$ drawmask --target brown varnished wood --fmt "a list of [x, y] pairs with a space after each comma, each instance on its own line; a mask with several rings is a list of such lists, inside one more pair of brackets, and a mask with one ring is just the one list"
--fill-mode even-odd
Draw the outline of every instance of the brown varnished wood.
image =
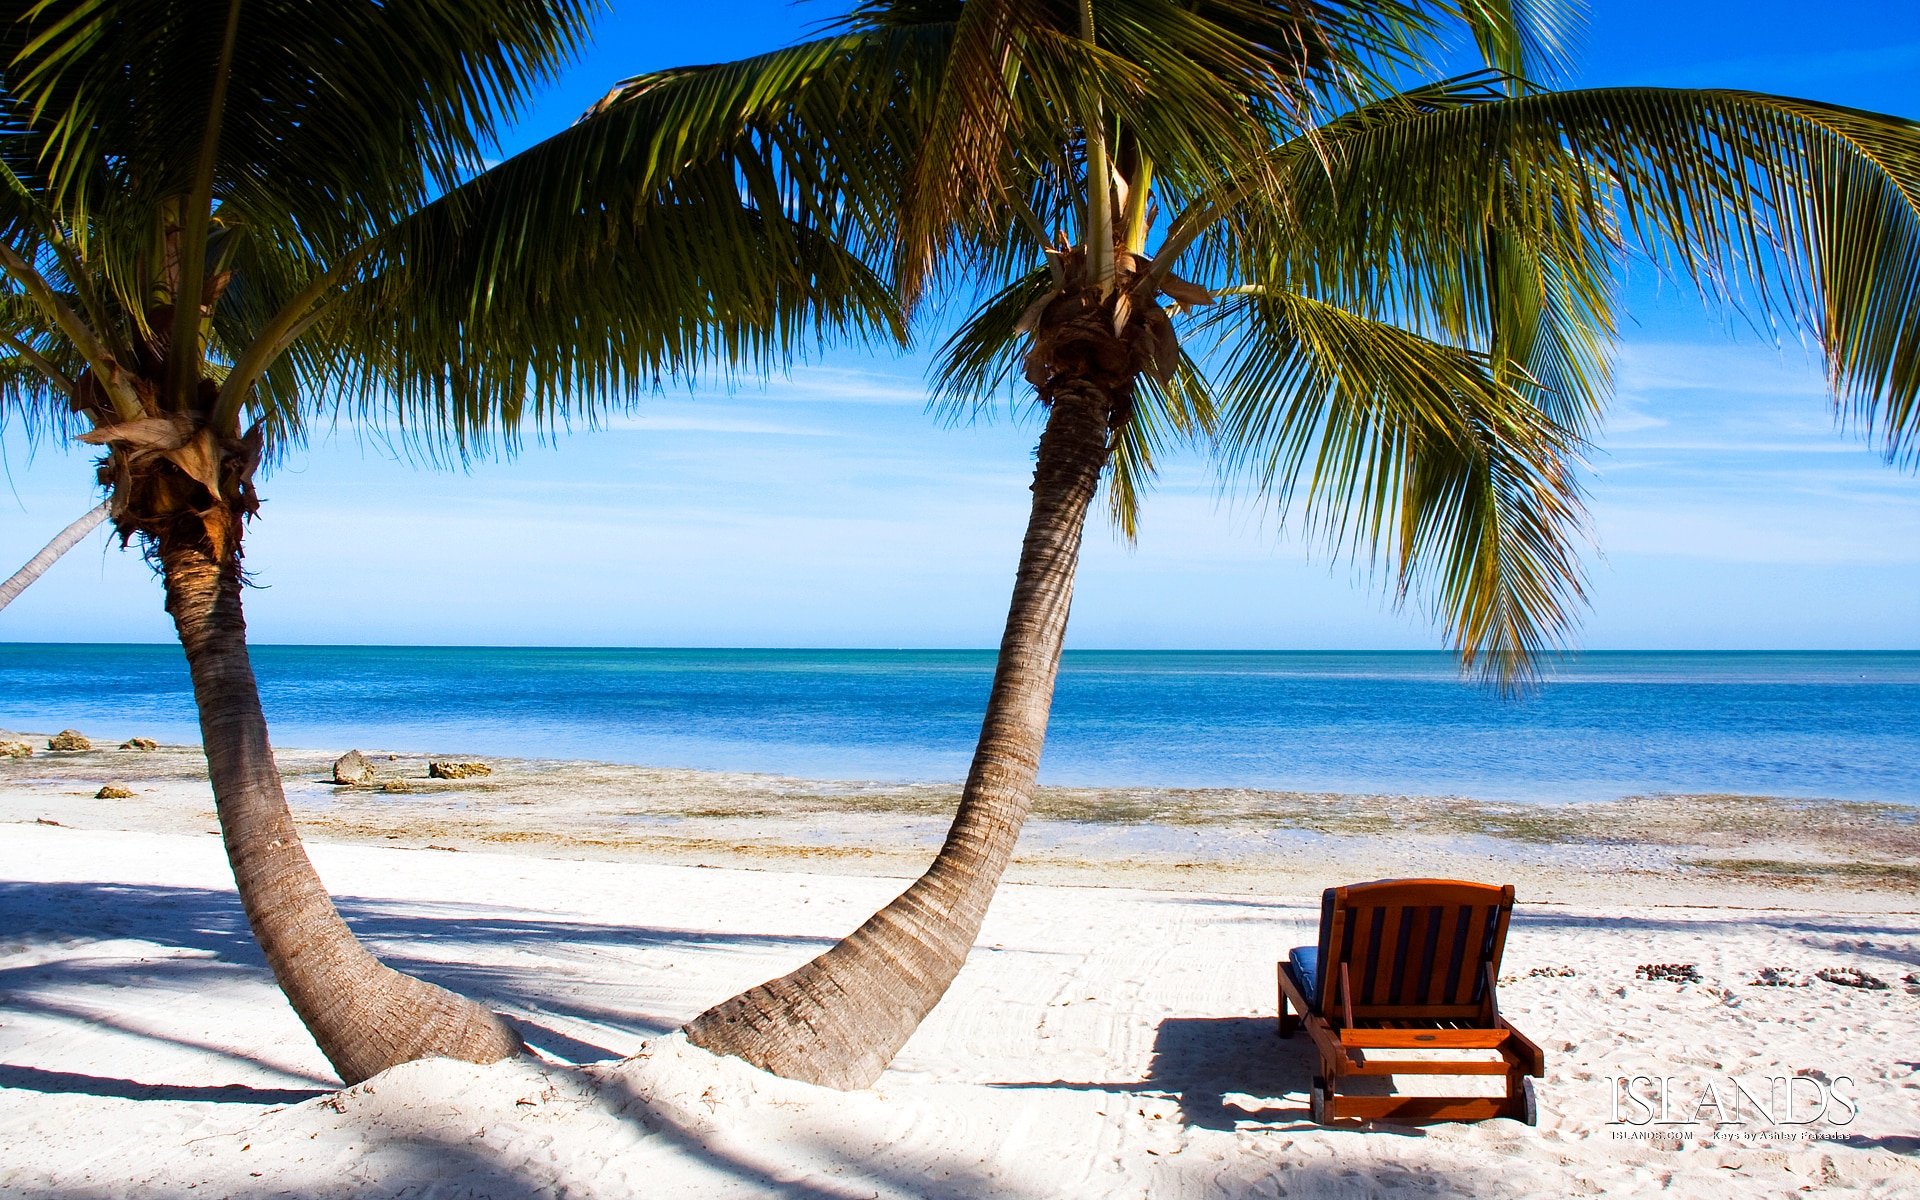
[[1281, 1038], [1290, 1038], [1298, 1023], [1298, 1014], [1304, 1014], [1308, 1009], [1304, 998], [1288, 977], [1287, 965], [1284, 961], [1276, 964], [1276, 971], [1279, 997], [1278, 1002], [1279, 1025], [1278, 1034]]
[[1365, 1024], [1371, 1020], [1445, 1020], [1478, 1021], [1483, 1013], [1483, 1005], [1437, 1005], [1403, 1004], [1399, 1005], [1357, 1005], [1354, 1009], [1357, 1024]]
[[[1331, 908], [1324, 912], [1317, 995], [1309, 998], [1278, 963], [1282, 1035], [1292, 1031], [1288, 1006], [1295, 1007], [1314, 1044], [1328, 1088], [1326, 1119], [1472, 1120], [1525, 1114], [1522, 1075], [1544, 1075], [1544, 1053], [1498, 1013], [1498, 970], [1511, 917], [1514, 887], [1429, 879], [1380, 881], [1331, 889]], [[1341, 1077], [1404, 1075], [1507, 1076], [1505, 1098], [1338, 1096]], [[1410, 1049], [1452, 1051], [1495, 1050], [1498, 1061], [1444, 1055], [1412, 1059], [1380, 1058], [1375, 1051]]]
[[1381, 933], [1376, 946], [1377, 962], [1361, 995], [1367, 1004], [1391, 1003], [1398, 978], [1396, 966], [1401, 954], [1400, 938], [1404, 906], [1391, 906], [1383, 909], [1380, 921]]
[[1337, 1099], [1330, 1095], [1328, 1099], [1329, 1120], [1350, 1119], [1386, 1119], [1406, 1121], [1477, 1121], [1510, 1114], [1511, 1101], [1495, 1098], [1389, 1097], [1340, 1095]]
[[1435, 1029], [1431, 1030], [1344, 1028], [1339, 1031], [1339, 1039], [1343, 1046], [1353, 1048], [1422, 1048], [1445, 1049], [1474, 1048], [1492, 1049], [1503, 1045], [1511, 1035], [1507, 1029]]
[[1450, 1061], [1368, 1059], [1348, 1066], [1340, 1073], [1345, 1076], [1442, 1075], [1450, 1076], [1475, 1075], [1491, 1076], [1509, 1074], [1513, 1065], [1504, 1060], [1490, 1061]]
[[1433, 965], [1429, 973], [1424, 990], [1425, 1002], [1431, 1004], [1448, 1003], [1446, 983], [1453, 958], [1460, 912], [1459, 904], [1437, 905], [1438, 917]]
[[1498, 1017], [1499, 1026], [1509, 1031], [1508, 1048], [1522, 1064], [1526, 1073], [1536, 1078], [1545, 1077], [1544, 1053], [1538, 1045], [1508, 1022], [1504, 1017]]

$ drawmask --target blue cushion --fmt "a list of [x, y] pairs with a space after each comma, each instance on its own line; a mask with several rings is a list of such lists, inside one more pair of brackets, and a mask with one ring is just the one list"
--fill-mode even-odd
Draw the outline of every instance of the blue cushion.
[[1310, 1004], [1318, 1004], [1318, 969], [1319, 951], [1317, 945], [1293, 948], [1288, 955], [1288, 968]]

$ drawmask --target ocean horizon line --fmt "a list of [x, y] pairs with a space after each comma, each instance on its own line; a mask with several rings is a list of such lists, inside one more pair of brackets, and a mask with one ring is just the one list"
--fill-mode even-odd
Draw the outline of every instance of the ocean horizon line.
[[[250, 640], [249, 648], [337, 650], [481, 650], [633, 652], [658, 653], [917, 653], [998, 654], [997, 646], [876, 646], [716, 644], [706, 645], [649, 645], [601, 643], [285, 642]], [[1584, 648], [1542, 654], [1541, 661], [1558, 661], [1598, 655], [1697, 656], [1817, 655], [1822, 656], [1920, 655], [1920, 647], [1803, 647], [1679, 648], [1637, 647], [1629, 648]], [[1349, 647], [1146, 647], [1100, 646], [1066, 648], [1062, 655], [1107, 654], [1369, 655], [1411, 657], [1456, 658], [1457, 650]], [[0, 647], [171, 647], [179, 645], [174, 639], [94, 641], [24, 639], [0, 641]]]

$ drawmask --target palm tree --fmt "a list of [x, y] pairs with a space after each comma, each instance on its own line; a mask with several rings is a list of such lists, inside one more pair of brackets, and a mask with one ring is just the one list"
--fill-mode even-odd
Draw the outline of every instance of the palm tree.
[[[10, 352], [0, 356], [0, 396], [18, 393], [23, 387], [30, 392], [51, 387], [69, 402], [72, 396], [65, 392], [66, 374], [41, 355], [31, 343], [37, 321], [15, 295], [0, 295], [0, 335]], [[0, 610], [4, 610], [27, 588], [106, 520], [108, 505], [103, 502], [93, 506], [65, 528], [0, 585]], [[0, 423], [7, 417], [8, 407], [0, 403]]]
[[[1112, 516], [1129, 537], [1157, 454], [1181, 439], [1216, 443], [1223, 468], [1293, 505], [1335, 546], [1388, 564], [1396, 597], [1421, 588], [1470, 670], [1510, 687], [1567, 634], [1584, 591], [1575, 546], [1583, 527], [1577, 459], [1609, 392], [1617, 262], [1634, 248], [1756, 314], [1800, 321], [1822, 344], [1841, 411], [1882, 434], [1892, 459], [1913, 445], [1920, 357], [1920, 137], [1909, 122], [1815, 103], [1735, 92], [1640, 89], [1539, 92], [1525, 76], [1555, 62], [1567, 28], [1559, 7], [1398, 1], [1328, 5], [1267, 0], [865, 0], [823, 38], [744, 62], [637, 77], [603, 104], [648, 104], [694, 136], [747, 121], [788, 121], [800, 149], [832, 154], [867, 250], [922, 312], [928, 296], [982, 299], [948, 341], [934, 375], [939, 400], [962, 405], [1023, 382], [1042, 413], [1031, 513], [978, 747], [951, 830], [929, 871], [847, 938], [801, 968], [712, 1007], [685, 1026], [692, 1042], [790, 1077], [848, 1089], [873, 1082], [963, 966], [1031, 805], [1086, 515], [1104, 477]], [[1462, 14], [1492, 66], [1488, 73], [1399, 92], [1388, 78], [1422, 64], [1418, 48]], [[857, 98], [837, 125], [816, 121], [821, 95]]]
[[4, 609], [69, 550], [106, 520], [108, 505], [102, 501], [67, 526], [15, 573], [0, 584], [0, 610]]
[[697, 147], [656, 140], [626, 112], [586, 121], [498, 170], [476, 175], [495, 128], [580, 42], [589, 6], [581, 0], [232, 1], [216, 6], [173, 0], [20, 0], [0, 16], [0, 303], [15, 356], [0, 377], [0, 409], [20, 416], [30, 433], [67, 433], [105, 449], [97, 474], [122, 545], [136, 537], [158, 572], [190, 669], [224, 842], [247, 917], [279, 984], [341, 1077], [352, 1084], [400, 1061], [436, 1054], [486, 1062], [517, 1051], [520, 1040], [498, 1017], [470, 1001], [379, 963], [344, 924], [305, 853], [282, 792], [248, 655], [242, 606], [243, 532], [260, 505], [255, 472], [297, 442], [318, 408], [391, 421], [431, 446], [474, 447], [708, 363], [736, 366], [779, 360], [813, 332], [888, 320], [886, 288], [838, 248], [786, 171], [740, 130]]

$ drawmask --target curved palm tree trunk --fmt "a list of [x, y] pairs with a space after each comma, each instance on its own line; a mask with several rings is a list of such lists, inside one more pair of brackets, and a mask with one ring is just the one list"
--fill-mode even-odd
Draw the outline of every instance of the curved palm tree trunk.
[[208, 765], [226, 848], [247, 918], [280, 986], [342, 1079], [351, 1085], [398, 1063], [436, 1055], [486, 1063], [517, 1053], [523, 1044], [493, 1013], [446, 990], [388, 968], [365, 950], [342, 920], [304, 850], [291, 818], [271, 749], [245, 639], [238, 547], [220, 556], [204, 537], [158, 538], [167, 601], [191, 670]]
[[67, 552], [107, 519], [109, 504], [104, 501], [72, 523], [27, 562], [22, 568], [0, 585], [0, 611], [5, 608]]
[[1108, 388], [1083, 378], [1053, 381], [1051, 413], [1040, 440], [1032, 509], [982, 731], [955, 820], [939, 854], [925, 875], [851, 935], [804, 967], [711, 1008], [685, 1027], [690, 1041], [715, 1053], [736, 1056], [786, 1077], [843, 1089], [870, 1086], [939, 1000], [967, 958], [1031, 805], [1066, 625], [1086, 514], [1109, 455], [1109, 423], [1116, 406]]

